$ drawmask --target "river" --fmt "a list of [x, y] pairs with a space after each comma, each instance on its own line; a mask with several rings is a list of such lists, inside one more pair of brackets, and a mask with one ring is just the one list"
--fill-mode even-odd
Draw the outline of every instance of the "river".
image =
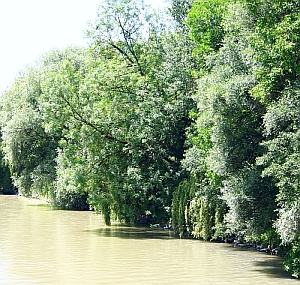
[[291, 278], [282, 269], [281, 260], [277, 257], [261, 253], [236, 249], [228, 244], [203, 242], [196, 240], [175, 238], [172, 232], [145, 228], [132, 228], [115, 225], [109, 227], [105, 226], [100, 215], [88, 211], [82, 212], [55, 210], [37, 200], [30, 200], [16, 196], [0, 196], [0, 284], [140, 284], [207, 284], [211, 285], [220, 284], [261, 284], [300, 284], [297, 280]]

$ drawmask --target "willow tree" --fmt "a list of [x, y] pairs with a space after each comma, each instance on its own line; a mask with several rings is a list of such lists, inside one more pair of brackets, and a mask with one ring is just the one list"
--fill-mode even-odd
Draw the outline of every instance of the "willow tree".
[[[114, 171], [110, 175], [108, 187], [104, 188], [111, 194], [110, 202], [112, 210], [125, 220], [133, 221], [139, 219], [148, 214], [157, 222], [168, 220], [173, 191], [181, 178], [180, 167], [180, 160], [183, 154], [185, 137], [185, 128], [189, 123], [188, 112], [193, 103], [190, 97], [194, 82], [189, 73], [191, 63], [186, 58], [185, 47], [178, 33], [172, 32], [158, 20], [157, 15], [147, 16], [141, 21], [142, 9], [138, 7], [139, 1], [130, 1], [130, 6], [109, 6], [104, 14], [108, 18], [100, 19], [96, 33], [93, 38], [96, 43], [93, 49], [101, 61], [100, 66], [107, 60], [101, 60], [101, 56], [110, 57], [110, 65], [106, 67], [109, 80], [105, 77], [105, 83], [101, 79], [97, 89], [102, 91], [106, 98], [109, 94], [109, 107], [110, 126], [123, 142], [118, 142], [119, 148], [115, 153], [114, 164], [107, 169]], [[102, 195], [103, 191], [99, 189], [92, 198], [92, 202]], [[98, 72], [97, 83], [102, 76]]]
[[169, 218], [169, 211], [173, 190], [181, 179], [180, 160], [183, 155], [186, 127], [190, 122], [187, 114], [193, 103], [190, 97], [194, 83], [189, 71], [192, 63], [186, 59], [185, 45], [181, 42], [180, 35], [160, 21], [157, 15], [147, 13], [141, 1], [107, 1], [99, 11], [98, 18], [88, 32], [91, 40], [91, 45], [86, 54], [83, 65], [68, 59], [62, 61], [49, 73], [42, 86], [43, 94], [41, 106], [47, 116], [48, 130], [54, 134], [59, 127], [62, 131], [57, 160], [57, 176], [56, 193], [61, 201], [71, 193], [87, 193], [89, 205], [94, 209], [103, 213], [108, 224], [112, 214], [124, 221], [131, 223], [145, 219], [147, 215], [158, 222], [165, 221]]

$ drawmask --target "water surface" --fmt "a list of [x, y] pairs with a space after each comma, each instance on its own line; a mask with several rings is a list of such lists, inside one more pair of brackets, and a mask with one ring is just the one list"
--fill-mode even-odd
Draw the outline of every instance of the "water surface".
[[186, 239], [178, 239], [174, 237], [172, 232], [147, 228], [132, 228], [117, 226], [106, 227], [100, 215], [96, 215], [92, 212], [82, 212], [55, 210], [37, 200], [29, 200], [16, 196], [0, 196], [0, 284], [210, 284], [228, 284], [232, 285], [251, 284], [300, 284], [297, 280], [291, 278], [283, 271], [280, 258], [260, 253], [236, 249], [227, 244], [218, 244]]

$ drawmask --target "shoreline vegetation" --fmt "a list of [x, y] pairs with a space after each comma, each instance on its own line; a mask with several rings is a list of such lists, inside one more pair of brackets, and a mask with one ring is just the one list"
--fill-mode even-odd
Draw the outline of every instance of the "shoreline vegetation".
[[263, 245], [265, 251], [284, 247], [284, 267], [293, 277], [300, 278], [300, 142], [300, 80], [300, 1], [291, 0], [171, 0], [165, 10], [155, 10], [138, 0], [103, 0], [96, 19], [87, 28], [88, 48], [70, 47], [63, 50], [53, 50], [40, 57], [36, 64], [26, 68], [0, 97], [0, 138], [1, 142], [0, 161], [0, 193], [7, 189], [15, 189], [23, 196], [48, 197], [55, 207], [71, 210], [91, 210], [102, 214], [107, 226], [115, 219], [125, 224], [171, 225], [177, 236], [191, 236], [196, 239], [217, 241], [232, 237], [240, 243]]

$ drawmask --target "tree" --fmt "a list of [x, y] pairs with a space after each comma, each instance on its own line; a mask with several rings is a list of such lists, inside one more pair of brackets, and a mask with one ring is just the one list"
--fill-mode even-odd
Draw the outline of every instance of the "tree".
[[194, 50], [195, 53], [201, 55], [205, 60], [205, 56], [214, 51], [218, 51], [222, 44], [223, 39], [224, 35], [224, 31], [222, 23], [229, 2], [231, 1], [225, 0], [211, 0], [207, 1], [201, 0], [195, 0], [192, 4], [192, 8], [188, 14], [187, 20], [187, 24], [190, 29], [190, 34], [192, 38], [197, 44]]
[[298, 52], [299, 48], [299, 33], [300, 23], [299, 16], [300, 6], [298, 1], [284, 1], [278, 0], [274, 1], [266, 0], [247, 0], [246, 4], [249, 11], [253, 16], [256, 32], [251, 35], [252, 46], [257, 51], [254, 59], [258, 62], [255, 73], [259, 82], [251, 92], [254, 97], [266, 104], [278, 99], [285, 86], [289, 85], [298, 78], [300, 73]]
[[290, 271], [292, 275], [299, 276], [298, 264], [299, 256], [299, 202], [298, 185], [299, 175], [298, 171], [299, 155], [298, 131], [299, 91], [299, 59], [298, 55], [299, 45], [299, 1], [255, 1], [250, 0], [246, 2], [250, 12], [256, 19], [256, 31], [251, 38], [252, 47], [256, 52], [255, 60], [259, 63], [254, 71], [258, 80], [257, 84], [251, 91], [252, 96], [259, 99], [266, 107], [266, 112], [264, 118], [264, 142], [265, 152], [257, 161], [259, 165], [264, 166], [263, 176], [272, 178], [279, 191], [276, 200], [278, 207], [278, 218], [274, 224], [284, 244], [294, 244], [286, 261], [286, 269]]
[[185, 24], [187, 17], [188, 14], [192, 6], [192, 2], [193, 4], [194, 0], [172, 0], [171, 2], [171, 6], [169, 9], [170, 13], [176, 24], [177, 28], [181, 30], [182, 28], [186, 33], [188, 30], [188, 28], [186, 24]]
[[[257, 64], [254, 58], [256, 51], [252, 47], [251, 36], [253, 32], [253, 18], [244, 5], [238, 2], [222, 1], [211, 1], [204, 3], [196, 1], [193, 5], [187, 21], [196, 45], [195, 53], [202, 56], [201, 60], [201, 70], [196, 71], [199, 77], [198, 82], [198, 90], [194, 97], [197, 104], [197, 111], [191, 114], [195, 118], [195, 122], [190, 131], [190, 147], [183, 162], [184, 167], [197, 178], [198, 187], [191, 210], [194, 214], [195, 236], [206, 238], [214, 235], [213, 227], [218, 222], [208, 219], [221, 209], [223, 218], [218, 218], [219, 228], [229, 233], [239, 234], [259, 237], [263, 233], [271, 228], [274, 216], [276, 188], [268, 180], [260, 178], [261, 168], [256, 166], [256, 158], [262, 154], [263, 150], [260, 144], [263, 139], [262, 128], [262, 118], [266, 108], [252, 96], [251, 92], [257, 83], [254, 73]], [[225, 200], [227, 208], [223, 206]]]
[[[52, 122], [45, 126], [50, 133], [61, 133], [57, 161], [57, 175], [56, 194], [60, 201], [69, 193], [78, 193], [87, 194], [89, 203], [92, 208], [103, 213], [108, 224], [112, 214], [129, 223], [133, 223], [149, 215], [156, 221], [164, 221], [168, 219], [173, 190], [181, 179], [180, 160], [183, 154], [185, 137], [185, 129], [190, 123], [188, 113], [193, 103], [190, 97], [195, 83], [190, 74], [191, 67], [194, 63], [186, 54], [186, 42], [181, 43], [179, 34], [165, 28], [154, 15], [145, 15], [139, 1], [120, 1], [112, 3], [108, 1], [102, 8], [95, 28], [90, 30], [91, 46], [81, 63], [68, 59], [59, 62], [45, 78], [42, 87], [43, 92], [41, 107], [46, 115], [44, 122]], [[145, 26], [150, 27], [147, 32]]]
[[56, 143], [55, 138], [46, 134], [42, 125], [43, 122], [37, 101], [41, 93], [40, 82], [41, 78], [38, 70], [34, 68], [28, 68], [23, 75], [16, 80], [11, 88], [5, 92], [1, 100], [1, 123], [3, 144], [4, 158], [7, 162], [10, 168], [13, 181], [19, 193], [25, 195], [36, 195], [51, 196], [52, 187], [52, 183], [55, 178], [53, 157], [55, 157], [55, 147]]
[[298, 85], [286, 88], [278, 101], [270, 106], [264, 118], [265, 131], [266, 139], [263, 144], [267, 151], [258, 159], [258, 163], [264, 166], [263, 176], [272, 177], [279, 189], [279, 193], [277, 197], [277, 202], [279, 206], [279, 218], [276, 223], [277, 229], [284, 243], [289, 243], [298, 238], [300, 229], [298, 224], [299, 212], [299, 186], [298, 182], [299, 178], [299, 171], [297, 166], [299, 162], [299, 89]]

